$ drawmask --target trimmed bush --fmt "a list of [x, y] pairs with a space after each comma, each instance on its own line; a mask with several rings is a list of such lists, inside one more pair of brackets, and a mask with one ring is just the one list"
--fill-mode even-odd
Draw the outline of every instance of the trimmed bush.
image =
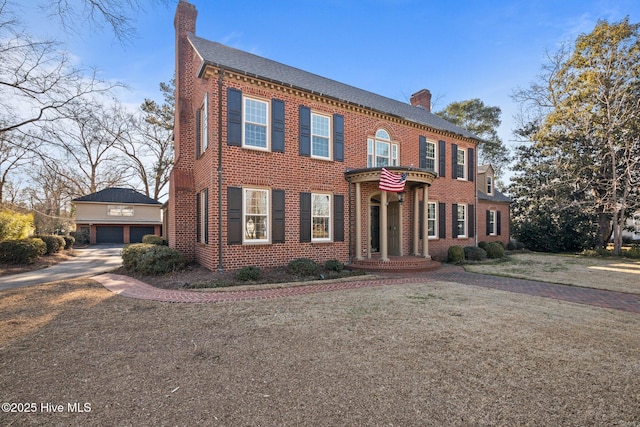
[[71, 248], [74, 244], [75, 242], [75, 238], [71, 236], [63, 236], [64, 241], [65, 239], [65, 244], [64, 249], [67, 250]]
[[486, 251], [487, 253], [487, 257], [491, 259], [498, 259], [503, 257], [504, 255], [504, 249], [503, 245], [499, 242], [492, 242], [488, 244]]
[[262, 277], [262, 273], [261, 269], [255, 266], [250, 266], [239, 269], [235, 274], [235, 279], [243, 281], [254, 281], [258, 280]]
[[0, 262], [14, 264], [30, 264], [47, 252], [47, 246], [40, 238], [27, 238], [25, 239], [11, 239], [0, 242]]
[[42, 240], [46, 245], [46, 254], [54, 254], [59, 252], [65, 248], [66, 244], [65, 240], [62, 236], [54, 235], [41, 235], [36, 237]]
[[464, 256], [465, 254], [463, 248], [460, 246], [451, 246], [448, 250], [447, 261], [450, 263], [459, 263], [465, 260]]
[[486, 251], [486, 249], [488, 245], [489, 244], [485, 241], [482, 241], [478, 243], [478, 247]]
[[123, 267], [130, 271], [153, 275], [159, 275], [183, 269], [185, 261], [183, 254], [176, 250], [167, 246], [160, 246], [151, 244], [139, 243], [126, 245], [122, 250]]
[[487, 252], [483, 249], [479, 247], [473, 246], [464, 247], [464, 255], [466, 260], [471, 261], [481, 261], [487, 259]]
[[331, 260], [327, 260], [325, 263], [325, 269], [331, 271], [341, 272], [343, 270], [344, 266], [340, 261], [333, 259]]
[[70, 233], [71, 237], [75, 238], [75, 242], [82, 245], [91, 243], [90, 242], [90, 235], [89, 231], [85, 230], [83, 231], [74, 231]]
[[291, 261], [287, 266], [287, 271], [291, 274], [298, 276], [304, 277], [309, 276], [314, 276], [318, 274], [320, 270], [319, 265], [314, 261], [310, 259], [304, 258], [300, 258]]
[[506, 248], [507, 250], [512, 251], [516, 250], [517, 247], [515, 242], [511, 241], [507, 244]]
[[144, 235], [142, 238], [142, 243], [148, 244], [161, 245], [166, 245], [166, 241], [160, 236], [150, 234], [148, 235]]

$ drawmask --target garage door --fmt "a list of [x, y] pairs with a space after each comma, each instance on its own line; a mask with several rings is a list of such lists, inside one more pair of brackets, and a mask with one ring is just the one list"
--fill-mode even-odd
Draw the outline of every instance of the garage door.
[[100, 244], [103, 243], [124, 243], [123, 234], [123, 226], [96, 226], [96, 243]]
[[130, 226], [130, 243], [138, 243], [142, 242], [142, 236], [150, 234], [154, 234], [154, 226]]

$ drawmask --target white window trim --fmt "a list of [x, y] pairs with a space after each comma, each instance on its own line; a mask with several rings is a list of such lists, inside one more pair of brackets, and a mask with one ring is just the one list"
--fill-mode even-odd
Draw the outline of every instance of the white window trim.
[[[271, 122], [271, 112], [270, 103], [266, 100], [255, 97], [243, 95], [242, 100], [242, 147], [248, 149], [262, 151], [271, 151], [271, 128], [270, 130]], [[249, 100], [261, 103], [266, 105], [266, 123], [265, 125], [248, 121], [246, 119], [247, 110], [246, 105], [246, 100]], [[266, 131], [265, 140], [265, 147], [260, 147], [246, 144], [246, 125], [247, 123], [265, 127]]]
[[[435, 142], [428, 140], [426, 142], [427, 146], [432, 145], [433, 147], [433, 154], [434, 152], [433, 161], [434, 165], [433, 170], [436, 173], [438, 173], [438, 144]], [[431, 157], [426, 157], [426, 159], [431, 159]]]
[[206, 199], [204, 189], [197, 194], [199, 200], [199, 204], [200, 212], [198, 212], [200, 222], [199, 227], [200, 234], [199, 236], [199, 243], [203, 244], [208, 241], [205, 231], [205, 226], [209, 220], [206, 216], [207, 206], [205, 206]]
[[112, 204], [107, 206], [107, 216], [126, 217], [131, 217], [135, 216], [134, 207], [129, 205], [120, 205]]
[[[457, 179], [460, 180], [468, 180], [467, 171], [468, 153], [466, 149], [457, 148], [458, 153], [462, 152], [463, 154], [462, 173], [463, 171], [462, 176], [458, 176]], [[456, 164], [456, 175], [457, 173], [457, 168], [461, 165], [458, 161]], [[459, 156], [457, 153], [456, 157], [457, 161]]]
[[496, 236], [497, 234], [497, 211], [495, 210], [489, 210], [489, 214], [490, 218], [492, 217], [493, 221], [490, 220], [491, 227], [491, 229], [489, 235], [492, 236]]
[[487, 180], [487, 195], [493, 195], [494, 193], [494, 183], [493, 176], [489, 175], [488, 174], [486, 178]]
[[[333, 131], [333, 126], [332, 117], [328, 115], [314, 112], [312, 110], [311, 115], [311, 145], [310, 149], [312, 158], [324, 160], [331, 160], [333, 155], [333, 143], [332, 139]], [[314, 135], [313, 117], [315, 116], [322, 117], [328, 120], [329, 126], [329, 134], [326, 138], [329, 140], [327, 142], [328, 146], [328, 156], [321, 156], [313, 153], [313, 139]], [[317, 135], [323, 138], [326, 136]]]
[[387, 130], [379, 129], [374, 136], [367, 138], [367, 167], [385, 167], [382, 165], [378, 165], [377, 160], [377, 147], [378, 143], [388, 144], [389, 146], [388, 166], [400, 166], [400, 145], [392, 140], [388, 140], [376, 137], [376, 134], [381, 130], [388, 134]]
[[[270, 189], [262, 188], [244, 187], [242, 193], [242, 215], [243, 237], [243, 244], [251, 245], [252, 244], [263, 244], [271, 242], [271, 213], [270, 209], [271, 199], [271, 193]], [[248, 191], [260, 191], [266, 193], [266, 238], [260, 239], [249, 239], [247, 236], [247, 216], [253, 214], [247, 214], [247, 210], [246, 195]]]
[[460, 215], [459, 217], [460, 212], [460, 208], [463, 207], [464, 209], [464, 216], [463, 220], [464, 224], [464, 232], [463, 234], [459, 234], [458, 233], [457, 238], [467, 238], [468, 234], [468, 209], [466, 204], [461, 203], [457, 205], [458, 209], [458, 211], [456, 217], [456, 229], [458, 229], [458, 226], [460, 222]]
[[[434, 239], [432, 240], [438, 239], [438, 203], [436, 202], [429, 202], [428, 200], [427, 204], [428, 202], [427, 210], [430, 204], [434, 206], [434, 219], [433, 217], [434, 225], [434, 230], [433, 228], [434, 235], [429, 235], [429, 228], [427, 223], [427, 233], [428, 239]], [[429, 222], [429, 218], [427, 213], [427, 219]]]
[[[325, 193], [312, 193], [311, 196], [311, 242], [331, 242], [333, 229], [332, 225], [333, 219], [333, 198], [331, 194]], [[328, 225], [328, 237], [319, 238], [313, 237], [313, 221], [315, 216], [314, 213], [314, 204], [315, 196], [328, 196], [329, 200]]]
[[198, 154], [204, 153], [208, 147], [208, 93], [205, 93], [201, 109], [200, 125], [201, 127], [200, 131], [201, 139], [200, 149], [201, 153]]

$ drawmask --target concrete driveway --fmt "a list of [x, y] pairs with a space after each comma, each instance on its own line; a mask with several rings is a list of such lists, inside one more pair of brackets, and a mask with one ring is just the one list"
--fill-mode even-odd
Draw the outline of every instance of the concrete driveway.
[[96, 245], [81, 249], [76, 249], [78, 256], [71, 260], [62, 262], [53, 266], [35, 271], [0, 277], [0, 291], [7, 289], [33, 285], [62, 280], [88, 276], [92, 276], [112, 271], [122, 265], [122, 259], [120, 253], [123, 245], [109, 244], [103, 245]]

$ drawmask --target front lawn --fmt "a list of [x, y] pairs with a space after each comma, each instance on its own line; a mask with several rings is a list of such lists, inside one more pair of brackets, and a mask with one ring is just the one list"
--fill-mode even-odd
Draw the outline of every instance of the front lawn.
[[536, 280], [540, 281], [632, 293], [640, 293], [640, 261], [614, 257], [589, 257], [576, 255], [527, 252], [525, 253], [513, 253], [503, 260], [464, 264], [464, 268], [468, 271], [478, 273]]

